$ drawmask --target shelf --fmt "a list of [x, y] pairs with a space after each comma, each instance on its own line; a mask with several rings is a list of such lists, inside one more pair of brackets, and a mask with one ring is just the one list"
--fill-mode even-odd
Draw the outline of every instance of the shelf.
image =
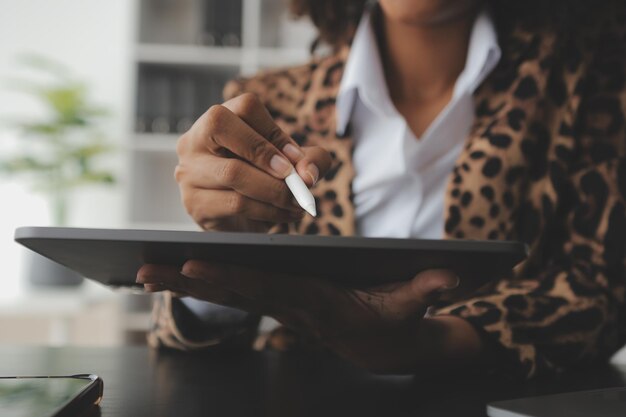
[[180, 136], [179, 134], [167, 134], [145, 133], [135, 133], [130, 149], [137, 151], [158, 152], [176, 152], [176, 145], [177, 141]]
[[302, 63], [308, 60], [310, 55], [306, 48], [276, 48], [272, 47], [254, 48], [212, 47], [193, 45], [153, 44], [140, 44], [137, 48], [137, 60], [141, 63], [171, 65], [202, 66], [238, 66], [253, 62], [262, 67], [277, 67]]
[[303, 48], [260, 48], [251, 52], [257, 53], [259, 66], [262, 67], [276, 67], [292, 65], [302, 64], [309, 60], [311, 56], [308, 50]]
[[143, 43], [137, 46], [136, 56], [138, 61], [142, 63], [177, 65], [229, 66], [240, 66], [242, 59], [243, 48], [225, 47], [209, 47], [193, 45], [148, 44]]

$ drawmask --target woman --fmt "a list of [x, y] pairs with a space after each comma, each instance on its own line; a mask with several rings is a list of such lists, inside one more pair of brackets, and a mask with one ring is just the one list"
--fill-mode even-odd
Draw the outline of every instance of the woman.
[[[309, 14], [335, 52], [303, 65], [232, 82], [225, 88], [226, 103], [210, 108], [178, 142], [179, 163], [176, 174], [185, 207], [196, 222], [206, 230], [291, 232], [305, 234], [522, 240], [530, 245], [531, 255], [512, 277], [499, 279], [469, 296], [441, 296], [458, 285], [458, 278], [449, 271], [425, 271], [409, 282], [361, 291], [336, 287], [310, 277], [273, 276], [236, 267], [188, 261], [181, 270], [146, 264], [137, 276], [150, 292], [167, 290], [254, 313], [234, 327], [206, 326], [191, 312], [195, 309], [166, 293], [156, 307], [151, 343], [187, 349], [243, 339], [260, 314], [270, 315], [299, 334], [315, 339], [357, 364], [380, 372], [420, 372], [490, 368], [527, 377], [606, 359], [625, 342], [626, 154], [625, 112], [626, 108], [624, 2], [561, 1], [381, 0], [369, 9], [363, 0], [293, 0], [292, 5], [299, 14]], [[293, 165], [317, 198], [318, 218], [304, 216], [282, 181]]]

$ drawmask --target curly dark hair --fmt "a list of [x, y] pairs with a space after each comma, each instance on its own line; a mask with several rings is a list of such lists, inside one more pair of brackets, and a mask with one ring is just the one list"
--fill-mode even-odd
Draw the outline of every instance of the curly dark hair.
[[[484, 2], [491, 11], [500, 36], [504, 38], [516, 27], [522, 27], [531, 30], [549, 29], [554, 31], [562, 38], [572, 39], [605, 26], [610, 20], [612, 28], [617, 23], [623, 29], [626, 24], [626, 0], [478, 0]], [[325, 42], [336, 48], [344, 44], [349, 43], [365, 7], [371, 0], [290, 0], [292, 14], [298, 17], [309, 16], [319, 31], [319, 37], [312, 49], [320, 42]]]

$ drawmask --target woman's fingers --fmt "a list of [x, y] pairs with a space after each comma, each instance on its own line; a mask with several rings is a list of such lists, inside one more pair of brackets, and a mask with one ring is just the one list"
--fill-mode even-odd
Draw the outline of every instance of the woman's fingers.
[[168, 265], [162, 265], [146, 264], [141, 267], [137, 274], [137, 282], [143, 284], [147, 292], [154, 292], [168, 290], [180, 295], [189, 296], [218, 304], [241, 309], [252, 312], [260, 312], [260, 308], [257, 304], [253, 303], [234, 293], [221, 288], [215, 287], [204, 281], [187, 277], [180, 274], [178, 268]]
[[397, 318], [408, 318], [416, 315], [423, 316], [427, 309], [439, 296], [442, 291], [450, 290], [456, 288], [459, 283], [459, 278], [453, 271], [442, 269], [431, 269], [419, 273], [410, 281], [400, 284], [388, 293], [387, 300], [388, 311], [394, 313]]
[[274, 177], [239, 159], [229, 158], [223, 158], [208, 154], [199, 154], [187, 165], [180, 164], [176, 167], [175, 176], [177, 181], [187, 187], [209, 190], [214, 189], [227, 189], [234, 190], [249, 198], [288, 210], [300, 209], [293, 202], [293, 197], [285, 182]]
[[285, 155], [296, 168], [299, 174], [309, 187], [313, 186], [319, 178], [323, 177], [329, 169], [331, 162], [330, 154], [321, 147], [301, 147], [276, 124], [267, 109], [254, 94], [247, 93], [230, 100], [222, 105], [229, 109], [262, 136], [270, 142]]
[[428, 307], [440, 297], [442, 291], [452, 290], [458, 286], [459, 278], [453, 271], [442, 269], [431, 269], [419, 273], [412, 280], [404, 282], [398, 282], [364, 290], [359, 290], [355, 292], [360, 300], [371, 307], [382, 318], [386, 320], [403, 320], [423, 317]]
[[323, 290], [324, 285], [321, 281], [311, 280], [304, 277], [296, 277], [275, 273], [268, 273], [238, 266], [204, 262], [199, 260], [188, 260], [181, 269], [181, 273], [186, 276], [206, 281], [217, 287], [230, 291], [250, 300], [254, 300], [267, 306], [267, 308], [275, 312], [298, 311], [305, 311], [315, 317], [317, 309], [328, 309], [326, 295]]
[[302, 148], [276, 124], [263, 104], [252, 94], [244, 94], [221, 105], [212, 106], [177, 143], [179, 163], [175, 171], [175, 178], [179, 185], [183, 202], [187, 211], [199, 225], [206, 229], [214, 227], [232, 230], [252, 231], [267, 230], [274, 223], [287, 223], [300, 220], [304, 213], [295, 201], [284, 180], [295, 168], [308, 186], [312, 186], [328, 171], [331, 161], [330, 154], [319, 147]]
[[275, 146], [223, 105], [214, 105], [202, 116], [205, 127], [206, 136], [197, 138], [199, 142], [193, 148], [197, 151], [208, 149], [217, 154], [221, 154], [221, 148], [225, 148], [242, 159], [249, 162], [260, 169], [282, 180], [291, 173], [293, 166], [289, 161]]
[[328, 292], [324, 290], [321, 280], [313, 282], [307, 279], [260, 272], [242, 267], [212, 263], [196, 260], [190, 260], [185, 263], [179, 272], [177, 267], [160, 265], [145, 265], [138, 271], [137, 282], [142, 283], [147, 290], [152, 291], [170, 290], [215, 303], [233, 307], [255, 313], [271, 316], [286, 324], [292, 325], [316, 335], [320, 335], [324, 327], [320, 323], [331, 323], [341, 316], [334, 313], [337, 307], [342, 307], [341, 303], [332, 302]]
[[322, 148], [317, 146], [313, 146], [309, 147], [303, 147], [304, 156], [298, 160], [295, 167], [298, 173], [308, 186], [311, 187], [316, 184], [319, 179], [324, 177], [330, 168], [332, 161], [329, 152]]
[[184, 190], [182, 194], [183, 203], [187, 211], [194, 221], [200, 225], [222, 219], [228, 219], [237, 217], [244, 218], [256, 221], [276, 223], [287, 223], [301, 220], [304, 214], [303, 210], [290, 210], [279, 208], [273, 205], [258, 201], [245, 196], [235, 191], [223, 190], [212, 190], [194, 189], [192, 190]]
[[160, 292], [164, 291], [168, 289], [165, 285], [157, 283], [145, 283], [144, 286], [144, 291], [148, 293]]
[[417, 300], [422, 303], [426, 304], [437, 298], [438, 294], [443, 291], [448, 291], [457, 288], [460, 282], [459, 276], [453, 271], [446, 269], [431, 269], [418, 273], [410, 282], [411, 298]]
[[[268, 141], [283, 152], [293, 164], [298, 161], [292, 158], [302, 158], [304, 154], [296, 142], [283, 131], [274, 121], [271, 115], [267, 109], [254, 93], [244, 93], [224, 103], [223, 106], [227, 108]], [[288, 151], [285, 153], [285, 146]]]

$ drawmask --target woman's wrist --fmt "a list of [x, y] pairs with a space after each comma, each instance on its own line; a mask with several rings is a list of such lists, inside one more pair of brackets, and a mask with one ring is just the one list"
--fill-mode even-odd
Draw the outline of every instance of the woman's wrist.
[[453, 371], [472, 371], [486, 363], [484, 343], [480, 335], [470, 323], [459, 317], [445, 315], [425, 318], [421, 322], [418, 338], [418, 352], [417, 369], [420, 374], [445, 373]]
[[479, 333], [469, 322], [454, 316], [437, 316], [422, 319], [412, 335], [407, 335], [403, 341], [401, 336], [396, 342], [394, 348], [388, 349], [355, 362], [375, 373], [390, 374], [414, 374], [419, 377], [428, 379], [445, 374], [463, 372], [474, 372], [486, 364], [483, 341]]

